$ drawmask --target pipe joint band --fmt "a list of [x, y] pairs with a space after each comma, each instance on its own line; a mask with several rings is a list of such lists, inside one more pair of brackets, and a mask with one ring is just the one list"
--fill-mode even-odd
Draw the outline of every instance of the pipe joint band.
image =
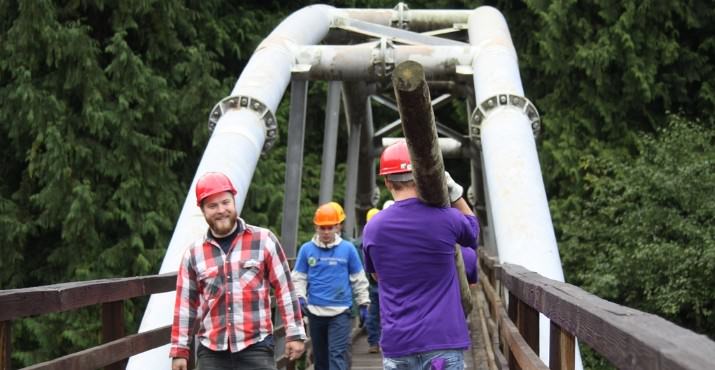
[[538, 112], [533, 103], [525, 97], [511, 94], [497, 94], [482, 101], [476, 108], [471, 115], [470, 124], [470, 137], [477, 145], [481, 145], [481, 124], [488, 118], [490, 114], [494, 113], [498, 107], [504, 107], [518, 110], [527, 116], [535, 138], [538, 137], [540, 130], [540, 117]]
[[217, 103], [211, 111], [209, 118], [208, 127], [210, 133], [212, 133], [218, 121], [225, 112], [232, 109], [248, 109], [253, 111], [263, 120], [266, 134], [262, 152], [265, 153], [275, 144], [278, 134], [276, 119], [274, 113], [262, 102], [257, 99], [247, 96], [242, 96], [228, 96]]
[[409, 8], [407, 4], [403, 2], [399, 2], [393, 9], [394, 11], [391, 20], [391, 27], [408, 30], [409, 26], [410, 19], [409, 14]]
[[393, 42], [383, 37], [376, 46], [372, 49], [372, 63], [374, 72], [377, 77], [383, 78], [391, 75], [395, 67], [395, 46]]

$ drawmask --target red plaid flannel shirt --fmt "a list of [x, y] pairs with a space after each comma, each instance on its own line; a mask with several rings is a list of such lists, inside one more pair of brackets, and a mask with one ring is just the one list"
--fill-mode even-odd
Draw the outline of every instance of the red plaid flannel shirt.
[[236, 352], [262, 340], [274, 331], [271, 319], [271, 286], [274, 290], [278, 308], [286, 328], [287, 341], [306, 339], [299, 306], [290, 278], [290, 272], [285, 255], [274, 234], [269, 230], [249, 225], [239, 218], [241, 230], [234, 239], [227, 255], [223, 252], [218, 243], [207, 235], [190, 246], [185, 253], [178, 273], [174, 317], [172, 328], [170, 357], [189, 357], [189, 341], [194, 325], [198, 326], [197, 334], [202, 345], [214, 351], [229, 350]]

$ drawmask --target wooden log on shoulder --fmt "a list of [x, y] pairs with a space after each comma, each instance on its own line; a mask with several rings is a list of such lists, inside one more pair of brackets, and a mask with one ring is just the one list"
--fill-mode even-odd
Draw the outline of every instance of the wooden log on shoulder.
[[404, 134], [409, 148], [418, 195], [423, 202], [436, 206], [450, 206], [444, 175], [444, 165], [442, 155], [438, 144], [436, 127], [429, 89], [427, 84], [423, 67], [416, 61], [406, 61], [399, 64], [393, 72], [392, 80]]

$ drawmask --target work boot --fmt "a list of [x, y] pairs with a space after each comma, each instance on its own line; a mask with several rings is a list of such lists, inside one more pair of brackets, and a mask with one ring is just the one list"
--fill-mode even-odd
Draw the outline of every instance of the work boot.
[[378, 345], [370, 345], [368, 351], [368, 353], [379, 353], [380, 351], [380, 349]]

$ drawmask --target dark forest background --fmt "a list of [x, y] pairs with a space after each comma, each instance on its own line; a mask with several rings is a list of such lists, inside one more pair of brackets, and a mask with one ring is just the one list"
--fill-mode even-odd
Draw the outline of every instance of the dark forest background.
[[[156, 273], [208, 137], [207, 120], [209, 109], [230, 92], [254, 48], [287, 15], [314, 2], [183, 0], [90, 1], [0, 0], [0, 217], [0, 290], [63, 282]], [[526, 94], [540, 110], [543, 128], [537, 146], [567, 281], [614, 302], [656, 314], [715, 339], [715, 126], [715, 10], [711, 1], [643, 1], [628, 0], [504, 1], [409, 1], [410, 9], [468, 9], [492, 4], [505, 13], [517, 51]], [[14, 324], [14, 366], [21, 367], [99, 343], [99, 308], [22, 320]], [[259, 163], [242, 214], [249, 222], [280, 231], [288, 98], [277, 112], [281, 139]], [[311, 83], [303, 179], [300, 241], [311, 235], [311, 216], [318, 198], [325, 83]], [[135, 300], [124, 310], [129, 333], [137, 329], [145, 300]], [[336, 1], [335, 7], [393, 8], [396, 1]], [[342, 201], [344, 166], [337, 167], [336, 199]], [[606, 365], [586, 350], [587, 369]], [[338, 162], [345, 161], [345, 132], [339, 142]]]

